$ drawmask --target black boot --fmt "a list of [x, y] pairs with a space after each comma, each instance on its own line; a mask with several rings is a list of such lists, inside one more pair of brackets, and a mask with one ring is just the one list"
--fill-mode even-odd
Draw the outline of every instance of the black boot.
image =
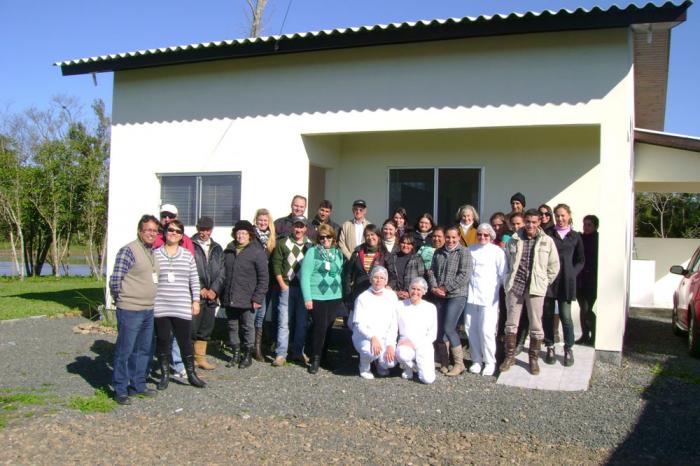
[[199, 388], [204, 388], [207, 384], [199, 378], [195, 372], [194, 355], [184, 356], [183, 360], [189, 383], [193, 386]]
[[250, 367], [252, 363], [252, 352], [253, 352], [251, 347], [246, 347], [243, 356], [238, 365], [239, 370], [240, 369]]
[[314, 355], [312, 358], [311, 363], [307, 371], [311, 374], [317, 374], [319, 370], [320, 363], [321, 357], [319, 356]]
[[564, 366], [569, 367], [573, 366], [574, 362], [574, 358], [573, 353], [571, 348], [565, 346], [564, 351]]
[[233, 367], [237, 366], [240, 362], [241, 360], [241, 356], [240, 347], [238, 346], [233, 346], [232, 349], [232, 354], [231, 359], [227, 362], [226, 367]]
[[168, 387], [169, 381], [169, 354], [158, 354], [158, 360], [161, 372], [160, 379], [156, 386], [157, 390], [164, 390]]

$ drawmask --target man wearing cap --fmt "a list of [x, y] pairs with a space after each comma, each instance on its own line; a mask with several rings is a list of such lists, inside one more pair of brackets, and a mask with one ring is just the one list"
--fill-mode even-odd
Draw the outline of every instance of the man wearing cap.
[[[162, 204], [160, 211], [160, 216], [162, 228], [157, 237], [154, 243], [154, 249], [159, 247], [165, 244], [164, 239], [164, 235], [163, 233], [169, 223], [178, 218], [178, 210], [176, 206], [172, 204]], [[190, 251], [193, 255], [195, 254], [194, 247], [191, 239], [185, 235], [183, 235], [181, 245], [183, 247]]]
[[355, 248], [364, 242], [363, 234], [365, 226], [370, 223], [365, 217], [367, 206], [366, 201], [359, 199], [353, 202], [352, 211], [353, 209], [353, 219], [343, 223], [339, 236], [338, 245], [346, 259], [349, 260]]
[[274, 221], [275, 232], [278, 239], [282, 239], [286, 238], [293, 233], [293, 220], [299, 217], [303, 217], [305, 213], [307, 205], [307, 198], [298, 194], [293, 197], [291, 204], [291, 212], [288, 216], [279, 218]]
[[[276, 357], [272, 365], [277, 367], [285, 365], [288, 353], [291, 359], [305, 364], [307, 362], [303, 351], [306, 334], [308, 316], [302, 295], [298, 276], [305, 253], [312, 244], [306, 236], [307, 226], [307, 219], [302, 216], [293, 218], [292, 223], [293, 232], [282, 240], [278, 241], [270, 259], [272, 273], [279, 287], [278, 322], [278, 329]], [[291, 329], [291, 345], [289, 344], [290, 336]]]
[[123, 405], [131, 404], [130, 394], [141, 394], [145, 396], [155, 396], [156, 392], [146, 387], [146, 375], [151, 355], [150, 347], [153, 339], [154, 317], [154, 308], [159, 272], [159, 265], [153, 254], [153, 244], [158, 232], [158, 221], [153, 215], [143, 215], [138, 223], [137, 230], [137, 238], [123, 247], [118, 251], [109, 284], [112, 297], [116, 301], [117, 312], [118, 334], [115, 346], [113, 366], [113, 385], [116, 403]]
[[215, 313], [217, 306], [218, 293], [223, 284], [224, 277], [223, 260], [223, 248], [211, 238], [214, 225], [214, 221], [211, 217], [203, 216], [197, 222], [197, 232], [192, 238], [195, 251], [195, 258], [200, 284], [200, 313], [192, 317], [192, 337], [195, 356], [195, 365], [199, 368], [206, 370], [211, 370], [216, 367], [206, 360], [207, 345], [215, 324]]
[[307, 226], [307, 236], [310, 240], [315, 241], [317, 236], [317, 229], [323, 224], [328, 224], [335, 230], [336, 238], [339, 236], [341, 226], [331, 220], [331, 215], [333, 206], [329, 200], [323, 200], [319, 205], [316, 216], [314, 218]]

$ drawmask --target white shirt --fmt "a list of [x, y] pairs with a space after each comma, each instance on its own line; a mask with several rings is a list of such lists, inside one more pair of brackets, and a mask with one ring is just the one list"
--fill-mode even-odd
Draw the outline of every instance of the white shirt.
[[426, 345], [431, 345], [433, 341], [437, 338], [437, 310], [434, 304], [423, 300], [419, 304], [415, 305], [411, 303], [409, 298], [398, 303], [396, 307], [399, 336], [399, 341], [405, 338], [410, 340], [416, 348]]
[[364, 239], [363, 235], [365, 226], [364, 227], [364, 223], [361, 219], [360, 221], [353, 219], [353, 222], [355, 230], [355, 234], [356, 246], [357, 246], [361, 245], [364, 241]]
[[499, 288], [503, 281], [508, 269], [508, 264], [506, 258], [505, 251], [499, 247], [491, 243], [483, 245], [477, 243], [468, 247], [471, 253], [473, 262], [473, 273], [469, 282], [468, 303], [484, 306], [490, 306], [495, 304], [499, 298]]
[[396, 312], [396, 304], [398, 300], [396, 293], [385, 287], [380, 295], [376, 295], [369, 289], [360, 294], [356, 300], [353, 313], [353, 335], [359, 335], [365, 339], [369, 339], [374, 336], [390, 345], [395, 345], [398, 328]]

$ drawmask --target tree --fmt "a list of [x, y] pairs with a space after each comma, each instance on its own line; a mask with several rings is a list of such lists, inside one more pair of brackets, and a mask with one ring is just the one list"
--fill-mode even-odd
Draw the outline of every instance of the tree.
[[258, 37], [262, 31], [264, 13], [268, 0], [246, 0], [246, 3], [250, 11], [249, 12], [250, 28], [248, 33], [249, 37]]
[[700, 196], [696, 193], [651, 193], [645, 192], [636, 194], [635, 212], [636, 216], [636, 235], [643, 237], [678, 238], [697, 238], [700, 234]]
[[24, 201], [23, 178], [23, 168], [19, 153], [13, 146], [12, 139], [0, 134], [0, 216], [9, 226], [8, 231], [13, 261], [21, 279], [25, 278], [24, 247], [23, 221], [22, 214]]

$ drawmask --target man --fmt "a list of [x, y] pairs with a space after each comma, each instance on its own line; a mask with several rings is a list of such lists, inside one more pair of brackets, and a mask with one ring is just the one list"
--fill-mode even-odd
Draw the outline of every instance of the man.
[[158, 233], [158, 221], [153, 215], [143, 215], [137, 225], [137, 239], [124, 246], [118, 251], [109, 284], [112, 297], [116, 304], [116, 312], [118, 327], [118, 334], [115, 346], [113, 366], [113, 386], [116, 402], [121, 405], [132, 404], [129, 395], [156, 396], [156, 391], [146, 387], [146, 373], [150, 362], [154, 320], [154, 307], [159, 271], [159, 265], [153, 254], [153, 245]]
[[354, 219], [344, 222], [339, 234], [338, 245], [346, 259], [349, 260], [355, 248], [364, 242], [364, 229], [366, 225], [370, 223], [365, 217], [367, 206], [365, 200], [359, 199], [353, 202], [352, 210]]
[[284, 239], [293, 233], [293, 223], [295, 218], [303, 217], [305, 213], [307, 205], [307, 201], [306, 197], [299, 195], [295, 195], [292, 200], [291, 205], [291, 212], [288, 216], [279, 218], [274, 221], [275, 232], [278, 239]]
[[[276, 367], [282, 366], [286, 363], [289, 348], [290, 360], [300, 361], [305, 364], [307, 362], [303, 352], [305, 339], [308, 316], [303, 299], [298, 275], [300, 271], [305, 252], [312, 244], [306, 236], [307, 226], [307, 221], [305, 217], [297, 217], [292, 221], [293, 233], [277, 243], [270, 259], [272, 272], [279, 287], [278, 322], [278, 331], [276, 353], [276, 357], [272, 365]], [[290, 329], [292, 342], [289, 346], [290, 334]]]
[[314, 242], [317, 236], [317, 230], [320, 225], [324, 224], [328, 224], [335, 230], [336, 238], [339, 236], [340, 230], [340, 226], [336, 223], [332, 221], [330, 217], [332, 212], [332, 203], [327, 200], [323, 200], [319, 205], [316, 216], [308, 226], [307, 231], [307, 237]]
[[506, 294], [507, 314], [505, 333], [505, 349], [506, 357], [500, 368], [501, 373], [509, 370], [515, 361], [515, 351], [518, 326], [523, 305], [526, 304], [530, 326], [529, 368], [532, 375], [539, 375], [538, 355], [544, 336], [542, 325], [543, 304], [547, 289], [559, 273], [559, 256], [554, 242], [540, 227], [540, 218], [538, 210], [530, 209], [524, 215], [525, 222], [524, 227], [516, 232], [508, 243], [506, 249], [510, 269], [504, 286]]
[[197, 233], [192, 238], [195, 251], [195, 258], [200, 284], [200, 313], [192, 318], [192, 337], [195, 356], [195, 365], [199, 368], [206, 370], [212, 370], [216, 367], [207, 361], [206, 356], [208, 342], [214, 328], [218, 294], [224, 280], [223, 255], [223, 248], [210, 237], [214, 227], [214, 221], [211, 217], [203, 216], [197, 222]]
[[[167, 229], [169, 223], [178, 218], [178, 210], [176, 206], [172, 204], [163, 204], [160, 209], [160, 217], [162, 227], [157, 236], [153, 245], [153, 249], [157, 249], [165, 244], [164, 239], [164, 233]], [[181, 356], [179, 347], [173, 335], [171, 359], [171, 367], [175, 378], [183, 381], [187, 379], [186, 371]], [[195, 252], [192, 240], [187, 236], [183, 234], [182, 239], [181, 246], [189, 250], [194, 256]]]

